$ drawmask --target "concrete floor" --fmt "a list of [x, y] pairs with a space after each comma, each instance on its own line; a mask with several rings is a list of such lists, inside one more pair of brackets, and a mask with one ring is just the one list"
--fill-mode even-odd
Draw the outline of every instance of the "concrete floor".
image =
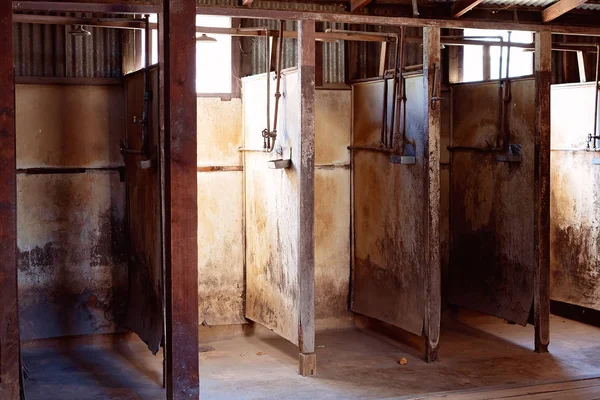
[[[554, 316], [551, 320], [551, 354], [535, 354], [532, 350], [533, 328], [510, 325], [498, 319], [471, 313], [460, 313], [457, 320], [446, 321], [441, 340], [440, 362], [429, 364], [422, 361], [414, 350], [393, 345], [374, 334], [353, 329], [323, 332], [317, 335], [318, 376], [306, 378], [297, 375], [297, 348], [262, 328], [255, 328], [255, 335], [211, 342], [200, 354], [201, 399], [301, 399], [411, 398], [419, 394], [453, 391], [471, 391], [475, 388], [498, 387], [568, 381], [583, 377], [600, 376], [600, 329]], [[23, 357], [30, 373], [25, 383], [27, 400], [56, 399], [66, 400], [103, 399], [164, 399], [164, 392], [160, 386], [162, 382], [162, 356], [153, 357], [139, 340], [109, 344], [106, 340], [93, 343], [77, 343], [66, 347], [55, 343], [41, 343], [23, 347]], [[405, 357], [408, 362], [403, 366], [397, 362]]]

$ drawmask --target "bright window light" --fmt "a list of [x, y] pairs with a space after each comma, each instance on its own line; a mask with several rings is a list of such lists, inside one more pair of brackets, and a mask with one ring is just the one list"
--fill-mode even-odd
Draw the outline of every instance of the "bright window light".
[[[482, 81], [484, 77], [483, 64], [483, 46], [464, 46], [463, 71], [463, 82]], [[516, 48], [512, 47], [510, 51], [510, 63], [508, 77], [515, 77], [533, 74], [533, 52], [520, 48]], [[497, 36], [502, 37], [506, 44], [508, 40], [508, 31], [502, 30], [464, 29], [464, 37], [477, 36]], [[489, 75], [491, 79], [499, 79], [500, 46], [490, 46], [490, 68]], [[512, 31], [510, 39], [511, 43], [533, 43], [533, 32]], [[506, 77], [506, 65], [508, 58], [508, 48], [504, 45], [502, 53], [502, 77]], [[494, 39], [473, 39], [475, 40], [494, 41]]]
[[[196, 85], [197, 93], [208, 94], [218, 94], [231, 93], [232, 87], [232, 63], [231, 52], [232, 54], [231, 36], [227, 35], [209, 34], [208, 37], [216, 39], [216, 41], [196, 41]], [[227, 17], [196, 15], [196, 26], [217, 27], [231, 28], [231, 18]], [[152, 29], [152, 44], [151, 63], [154, 64], [158, 63], [158, 30]], [[151, 14], [149, 19], [151, 23], [157, 23], [157, 14]]]
[[[209, 37], [216, 39], [216, 42], [204, 41], [197, 41], [196, 46], [196, 85], [198, 93], [231, 93], [232, 87], [232, 62], [231, 55], [232, 51], [231, 42], [231, 36], [227, 35], [209, 34]], [[231, 28], [231, 18], [227, 17], [196, 15], [196, 26], [224, 27]]]

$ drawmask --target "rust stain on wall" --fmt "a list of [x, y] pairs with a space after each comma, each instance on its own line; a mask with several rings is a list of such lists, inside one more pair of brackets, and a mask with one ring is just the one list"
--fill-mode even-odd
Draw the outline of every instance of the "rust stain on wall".
[[57, 175], [27, 175], [18, 177], [18, 253], [21, 335], [24, 340], [62, 336], [112, 332], [116, 330], [123, 316], [127, 279], [126, 256], [126, 244], [123, 227], [124, 211], [124, 187], [117, 172]]
[[124, 109], [124, 99], [123, 88], [119, 86], [88, 86], [16, 85], [16, 113], [18, 130], [17, 151], [17, 168], [66, 167], [98, 167], [119, 166], [123, 164], [119, 149], [119, 140], [123, 137]]
[[583, 84], [553, 85], [551, 93], [551, 138], [552, 142], [551, 167], [551, 299], [594, 309], [600, 310], [600, 214], [597, 209], [600, 204], [599, 166], [592, 163], [593, 159], [599, 157], [600, 153], [582, 151], [586, 147], [588, 133], [593, 132], [594, 120], [594, 82]]
[[350, 271], [350, 170], [338, 169], [329, 170], [317, 170], [315, 175], [315, 320], [334, 319], [348, 317], [349, 311], [348, 303]]
[[[451, 228], [452, 242], [448, 280], [449, 302], [470, 308], [526, 325], [533, 302], [534, 252], [533, 244], [534, 186], [534, 79], [520, 79], [512, 82], [512, 97], [508, 109], [510, 143], [522, 145], [522, 163], [504, 163], [496, 161], [496, 154], [471, 151], [455, 151], [452, 156], [451, 195]], [[452, 87], [452, 145], [484, 147], [488, 144], [494, 144], [497, 130], [498, 102], [497, 82], [456, 85]]]
[[223, 101], [218, 98], [207, 98], [199, 97], [197, 101], [198, 109], [197, 117], [198, 133], [198, 166], [237, 165], [242, 165], [242, 155], [238, 150], [242, 145], [242, 104], [241, 99], [233, 99], [229, 101]]
[[351, 90], [317, 90], [315, 93], [315, 165], [332, 164], [341, 164], [350, 162], [350, 153], [347, 148], [350, 144], [351, 136], [352, 111], [351, 96]]
[[[116, 169], [96, 172], [55, 174], [33, 174], [17, 175], [19, 294], [21, 334], [23, 340], [73, 335], [114, 332], [122, 321], [127, 290], [126, 245], [124, 226], [125, 191]], [[30, 85], [16, 85], [17, 139], [17, 168], [83, 168], [122, 166], [119, 153], [119, 141], [124, 135], [123, 89], [118, 87]]]
[[242, 208], [242, 180], [243, 176], [241, 171], [223, 171], [225, 172], [198, 173], [198, 212], [199, 284], [199, 322], [206, 325], [222, 325], [246, 323], [244, 305], [245, 301], [244, 278], [244, 258]]

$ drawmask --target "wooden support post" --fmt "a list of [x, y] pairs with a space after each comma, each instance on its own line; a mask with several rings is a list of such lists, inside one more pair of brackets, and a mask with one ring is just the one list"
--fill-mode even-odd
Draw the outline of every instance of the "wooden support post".
[[299, 342], [300, 354], [299, 365], [300, 374], [304, 376], [316, 374], [315, 334], [314, 315], [314, 184], [315, 104], [315, 22], [311, 20], [300, 20], [298, 24], [298, 67], [300, 90], [300, 151], [301, 164], [296, 166], [299, 178], [300, 205], [299, 210], [299, 268], [300, 303]]
[[587, 2], [587, 0], [560, 0], [553, 4], [542, 11], [542, 21], [546, 23], [550, 22], [564, 14]]
[[427, 141], [426, 154], [427, 188], [428, 192], [427, 225], [426, 258], [427, 268], [426, 285], [425, 289], [427, 302], [424, 328], [426, 340], [426, 352], [425, 359], [429, 362], [436, 361], [438, 356], [441, 316], [441, 281], [440, 258], [440, 235], [439, 231], [441, 203], [440, 174], [440, 164], [441, 106], [440, 102], [441, 84], [441, 58], [440, 27], [425, 27], [423, 33], [424, 43], [423, 48], [424, 90], [426, 94], [425, 98], [426, 120], [425, 124]]
[[490, 50], [490, 46], [483, 46], [483, 53], [482, 57], [483, 57], [482, 63], [483, 67], [483, 81], [487, 81], [491, 79], [491, 65]]
[[388, 41], [383, 41], [385, 42], [381, 42], [380, 51], [379, 72], [379, 76], [384, 76], [388, 65], [388, 45], [387, 47]]
[[16, 168], [15, 113], [15, 96], [12, 39], [12, 5], [10, 1], [3, 1], [0, 5], [0, 28], [2, 40], [0, 40], [0, 196], [0, 354], [0, 400], [18, 400], [20, 391], [20, 340], [18, 310], [16, 249]]
[[577, 51], [576, 55], [577, 55], [578, 66], [579, 76], [580, 82], [583, 83], [587, 81], [587, 80], [584, 55], [583, 51]]
[[535, 94], [536, 98], [535, 133], [535, 191], [534, 238], [536, 262], [534, 281], [534, 313], [535, 335], [535, 351], [543, 353], [548, 351], [549, 339], [550, 293], [550, 104], [552, 37], [550, 31], [544, 31], [535, 34]]
[[164, 110], [165, 196], [165, 273], [166, 329], [165, 347], [166, 357], [166, 383], [168, 400], [191, 399], [197, 400], [199, 396], [198, 333], [198, 270], [197, 203], [197, 126], [195, 14], [195, 0], [171, 0], [164, 2], [164, 12], [159, 22], [163, 25], [160, 31], [163, 58], [161, 62], [161, 93]]

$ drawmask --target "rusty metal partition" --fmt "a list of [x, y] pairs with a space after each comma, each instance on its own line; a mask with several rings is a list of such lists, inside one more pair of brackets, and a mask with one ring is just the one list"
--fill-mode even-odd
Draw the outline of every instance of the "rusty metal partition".
[[[527, 324], [533, 304], [535, 259], [534, 246], [534, 158], [535, 88], [534, 79], [518, 79], [512, 82], [512, 95], [508, 109], [508, 125], [510, 133], [510, 144], [522, 144], [522, 161], [513, 163], [497, 161], [498, 152], [490, 152], [461, 149], [452, 152], [451, 161], [450, 217], [451, 244], [450, 249], [450, 265], [445, 283], [450, 303], [506, 319], [522, 325]], [[485, 82], [473, 84], [458, 84], [451, 87], [451, 147], [479, 147], [494, 146], [496, 142], [499, 109], [498, 82]]]
[[[391, 164], [389, 154], [376, 152], [356, 150], [352, 154], [353, 217], [353, 262], [351, 304], [351, 311], [383, 321], [418, 335], [422, 335], [426, 308], [426, 276], [428, 269], [426, 262], [427, 204], [427, 181], [428, 171], [425, 165], [426, 124], [425, 94], [422, 75], [406, 78], [407, 104], [407, 138], [416, 144], [416, 165]], [[353, 84], [353, 146], [364, 146], [377, 145], [380, 139], [382, 119], [384, 81]], [[388, 117], [391, 113], [391, 88], [388, 92]]]
[[594, 109], [595, 99], [594, 82], [578, 84], [553, 85], [551, 89], [551, 238], [551, 299], [590, 308], [600, 310], [600, 213], [598, 209], [600, 202], [600, 166], [593, 163], [600, 156], [598, 152], [586, 151], [588, 134], [592, 134], [594, 126]]
[[143, 165], [144, 156], [140, 154], [143, 146], [141, 121], [144, 108], [144, 73], [135, 73], [125, 77], [126, 103], [126, 128], [127, 136], [124, 149], [126, 170], [128, 235], [129, 239], [129, 287], [126, 320], [127, 327], [137, 333], [154, 354], [158, 351], [164, 335], [164, 315], [161, 219], [160, 175], [159, 170], [159, 122], [158, 67], [150, 69], [150, 89], [154, 95], [151, 99], [148, 115], [148, 148], [152, 165]]

